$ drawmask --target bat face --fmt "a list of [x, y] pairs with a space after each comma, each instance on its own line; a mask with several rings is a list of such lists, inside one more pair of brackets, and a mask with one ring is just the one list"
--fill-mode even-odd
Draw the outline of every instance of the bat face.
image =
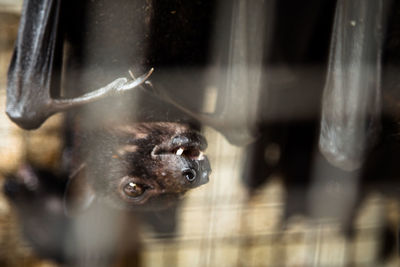
[[[6, 181], [4, 188], [7, 197], [16, 209], [23, 231], [23, 235], [36, 252], [43, 257], [52, 259], [62, 263], [76, 263], [77, 259], [86, 253], [87, 244], [81, 240], [95, 240], [95, 242], [104, 242], [110, 253], [104, 253], [106, 259], [101, 258], [102, 262], [106, 261], [110, 255], [114, 256], [114, 249], [123, 243], [123, 248], [132, 253], [131, 247], [136, 248], [138, 238], [135, 232], [138, 228], [136, 223], [143, 222], [154, 228], [157, 233], [170, 234], [175, 230], [176, 210], [179, 198], [187, 191], [208, 182], [208, 177], [211, 172], [210, 165], [207, 158], [203, 153], [207, 146], [205, 138], [190, 126], [184, 123], [153, 123], [123, 124], [89, 134], [83, 145], [87, 150], [82, 167], [70, 176], [61, 172], [56, 174], [48, 171], [40, 170], [27, 164], [21, 166], [16, 174], [9, 177]], [[109, 236], [118, 237], [124, 231], [129, 231], [129, 235], [124, 234], [123, 239], [116, 238], [118, 246], [114, 245], [113, 240], [108, 240]], [[104, 239], [92, 239], [100, 233], [108, 232]], [[71, 254], [66, 254], [66, 244], [73, 244]], [[77, 229], [91, 229], [78, 234]], [[129, 229], [125, 228], [125, 219], [129, 224]], [[98, 248], [97, 243], [88, 245]], [[107, 219], [98, 221], [99, 216]], [[96, 219], [95, 227], [92, 225]]]
[[167, 207], [181, 197], [185, 192], [208, 182], [208, 177], [211, 172], [210, 164], [204, 153], [207, 143], [204, 137], [188, 125], [179, 123], [159, 122], [141, 123], [130, 125], [113, 126], [111, 130], [91, 135], [89, 142], [86, 172], [87, 182], [98, 199], [112, 206], [119, 208], [137, 209], [141, 207], [155, 209]]

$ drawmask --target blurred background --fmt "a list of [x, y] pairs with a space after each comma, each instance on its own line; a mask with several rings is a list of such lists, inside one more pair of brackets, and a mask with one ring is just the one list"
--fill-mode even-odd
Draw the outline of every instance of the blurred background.
[[[324, 82], [327, 56], [334, 12], [335, 1], [328, 1], [314, 10], [307, 7], [291, 6], [287, 12], [283, 3], [270, 1], [268, 16], [256, 13], [248, 6], [244, 13], [255, 16], [243, 15], [243, 7], [236, 8], [230, 22], [234, 25], [231, 35], [231, 50], [246, 48], [252, 58], [253, 70], [249, 72], [245, 86], [254, 87], [255, 97], [245, 97], [242, 116], [232, 117], [227, 110], [222, 116], [235, 132], [241, 123], [246, 122], [249, 127], [235, 135], [229, 136], [230, 131], [222, 127], [225, 137], [213, 127], [205, 125], [203, 131], [208, 141], [207, 153], [213, 170], [209, 183], [188, 192], [177, 214], [177, 229], [172, 237], [159, 236], [146, 227], [141, 230], [141, 266], [399, 266], [397, 228], [400, 221], [398, 195], [386, 194], [386, 190], [379, 190], [379, 178], [366, 186], [358, 178], [359, 174], [342, 172], [330, 166], [317, 151], [316, 145], [321, 92]], [[22, 4], [21, 0], [0, 0], [0, 147], [0, 186], [4, 181], [4, 175], [16, 171], [21, 162], [28, 161], [38, 166], [52, 170], [60, 168], [64, 141], [63, 114], [52, 116], [39, 130], [23, 131], [11, 122], [5, 114], [6, 76], [16, 37]], [[0, 266], [59, 266], [54, 261], [39, 258], [22, 234], [21, 225], [12, 206], [0, 192]], [[243, 32], [242, 23], [255, 26], [260, 20], [251, 21], [254, 17], [267, 19], [261, 28], [269, 37], [261, 36], [261, 42], [275, 52], [265, 56], [257, 46], [252, 54], [252, 45], [261, 43], [253, 39], [245, 44], [240, 43]], [[250, 143], [252, 126], [251, 112], [259, 112], [264, 122], [259, 130], [265, 138], [257, 140], [255, 144], [236, 146], [229, 143], [226, 137]], [[252, 81], [260, 80], [257, 70], [258, 58], [268, 58], [270, 65], [268, 76], [274, 78], [264, 82], [269, 89], [267, 98], [260, 93]], [[206, 86], [201, 109], [211, 113], [229, 94], [225, 93], [219, 96], [216, 87], [211, 85]], [[299, 20], [307, 22], [298, 25], [298, 38], [291, 37], [297, 23], [285, 19], [299, 15]], [[220, 24], [215, 23], [216, 36], [227, 34]], [[314, 47], [313, 38], [321, 38], [325, 48]], [[262, 111], [251, 111], [252, 103], [265, 99], [255, 106], [263, 106]], [[242, 66], [231, 71], [232, 81], [243, 70]], [[384, 187], [397, 188], [397, 182], [384, 180]], [[301, 31], [315, 33], [308, 36], [302, 35]], [[220, 45], [217, 38], [210, 47]], [[276, 30], [271, 30], [272, 25], [282, 25]], [[248, 35], [260, 36], [256, 30]], [[296, 50], [291, 46], [296, 40]], [[240, 84], [244, 79], [234, 81]]]

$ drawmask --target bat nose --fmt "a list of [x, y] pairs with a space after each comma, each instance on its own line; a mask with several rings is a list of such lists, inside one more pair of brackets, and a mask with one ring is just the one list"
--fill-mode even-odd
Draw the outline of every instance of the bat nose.
[[195, 169], [189, 168], [191, 169], [184, 169], [182, 172], [182, 174], [186, 179], [188, 181], [191, 183], [195, 181], [197, 177], [197, 173]]
[[182, 176], [190, 183], [192, 187], [195, 187], [208, 183], [209, 179], [209, 175], [211, 171], [210, 165], [208, 160], [205, 156], [203, 160], [194, 160], [189, 164], [190, 168], [184, 168], [182, 171]]

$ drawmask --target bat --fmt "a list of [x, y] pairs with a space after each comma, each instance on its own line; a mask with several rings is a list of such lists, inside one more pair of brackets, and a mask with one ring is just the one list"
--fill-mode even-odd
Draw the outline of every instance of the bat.
[[[56, 174], [47, 170], [41, 170], [28, 165], [21, 166], [16, 174], [9, 176], [4, 187], [5, 194], [16, 209], [25, 237], [40, 256], [62, 263], [71, 263], [86, 255], [88, 249], [93, 251], [103, 263], [116, 252], [113, 241], [120, 231], [125, 232], [123, 240], [115, 241], [124, 245], [122, 249], [129, 251], [130, 258], [133, 250], [138, 249], [140, 221], [153, 227], [157, 234], [172, 234], [175, 228], [175, 214], [181, 198], [188, 190], [206, 184], [211, 171], [208, 159], [203, 153], [207, 145], [205, 138], [188, 125], [165, 122], [162, 123], [140, 123], [136, 125], [113, 125], [108, 130], [98, 131], [86, 137], [89, 149], [84, 152], [86, 160], [72, 175], [67, 171]], [[98, 231], [112, 233], [111, 237], [106, 237], [95, 242], [103, 242], [107, 248], [104, 253], [96, 249], [96, 245], [86, 241], [100, 235]], [[96, 227], [91, 226], [86, 230], [87, 224], [92, 225], [93, 218], [98, 221], [99, 216], [113, 219], [104, 223], [96, 222]], [[86, 229], [84, 233], [75, 235], [77, 225]], [[70, 242], [73, 246], [69, 254], [64, 251]], [[129, 221], [125, 226], [124, 221]], [[92, 144], [96, 145], [94, 150]]]
[[371, 1], [367, 2], [359, 1], [338, 1], [332, 35], [331, 48], [326, 81], [322, 102], [322, 114], [319, 146], [322, 153], [332, 164], [346, 170], [351, 171], [360, 168], [365, 156], [380, 128], [381, 96], [380, 84], [381, 80], [381, 65], [382, 43], [385, 26], [385, 12], [389, 1]]
[[[73, 150], [65, 169], [59, 174], [38, 171], [27, 163], [27, 167], [22, 166], [17, 178], [8, 182], [5, 188], [10, 200], [17, 209], [25, 236], [40, 255], [62, 262], [77, 261], [96, 253], [103, 264], [111, 254], [121, 252], [114, 247], [121, 244], [127, 255], [133, 255], [131, 250], [138, 250], [138, 221], [143, 221], [153, 227], [156, 232], [165, 236], [173, 233], [176, 225], [176, 213], [182, 197], [187, 191], [207, 183], [211, 172], [210, 162], [204, 152], [208, 142], [200, 133], [198, 123], [193, 123], [182, 116], [182, 112], [173, 116], [171, 110], [175, 108], [161, 98], [154, 97], [152, 84], [149, 79], [153, 72], [152, 66], [143, 76], [126, 78], [118, 78], [97, 90], [87, 92], [87, 88], [72, 88], [68, 84], [61, 93], [60, 85], [64, 35], [62, 18], [65, 14], [61, 0], [28, 0], [24, 2], [18, 36], [8, 74], [6, 111], [11, 120], [24, 129], [37, 129], [50, 115], [103, 99], [109, 106], [94, 106], [92, 113], [88, 115], [78, 108], [67, 115], [66, 124], [67, 132], [66, 151]], [[134, 99], [128, 92], [135, 88], [139, 89], [137, 94], [143, 107], [139, 109], [143, 116], [135, 117], [130, 107]], [[120, 232], [129, 232], [132, 237], [113, 243], [118, 236], [122, 236]], [[54, 193], [52, 180], [64, 182]], [[71, 46], [79, 50], [85, 44], [71, 41]], [[91, 227], [98, 216], [103, 217], [98, 227]], [[109, 233], [108, 238], [92, 241], [105, 232]], [[30, 188], [26, 181], [36, 181], [37, 187]], [[53, 203], [58, 209], [47, 209], [48, 203]], [[99, 243], [104, 244], [103, 251], [98, 250]], [[49, 230], [42, 232], [36, 230], [41, 227]], [[65, 252], [70, 246], [72, 255]], [[131, 64], [125, 55], [120, 56]], [[62, 96], [79, 95], [68, 98]], [[91, 260], [92, 265], [100, 266]], [[84, 73], [86, 68], [79, 69]]]
[[[115, 95], [120, 95], [124, 92], [139, 87], [145, 91], [152, 91], [151, 84], [148, 80], [154, 69], [150, 68], [148, 72], [136, 79], [130, 71], [131, 79], [119, 78], [101, 88], [73, 98], [60, 98], [60, 71], [62, 62], [63, 42], [64, 34], [62, 30], [62, 0], [28, 0], [24, 2], [19, 30], [14, 52], [8, 72], [7, 99], [6, 111], [9, 117], [23, 129], [34, 129], [40, 126], [48, 117], [57, 112], [66, 110]], [[198, 152], [207, 145], [203, 137], [189, 128], [187, 124], [173, 123], [167, 125], [161, 124], [136, 124], [141, 129], [146, 129], [147, 133], [151, 138], [141, 141], [140, 149], [148, 142], [145, 147], [152, 145], [172, 146], [174, 144], [156, 144], [160, 138], [165, 138], [165, 142], [171, 142], [172, 135], [186, 134], [190, 136], [182, 135], [186, 143], [182, 143], [183, 154], [178, 156], [184, 160], [178, 161], [170, 160], [166, 153], [160, 157], [160, 161], [165, 160], [164, 165], [159, 166], [160, 172], [163, 167], [165, 172], [172, 171], [168, 164], [177, 164], [173, 168], [178, 168], [172, 176], [180, 181], [182, 175], [190, 176], [192, 188], [202, 175], [208, 176], [209, 166], [207, 158], [202, 154], [202, 158], [188, 157], [186, 148], [194, 149]], [[144, 196], [151, 194], [161, 194], [162, 190], [141, 182], [130, 182], [126, 184], [135, 184], [135, 189], [142, 190]], [[100, 159], [96, 153], [105, 153], [103, 150], [95, 153], [87, 153], [87, 161], [98, 163]], [[111, 136], [116, 133], [105, 128], [103, 136]], [[146, 157], [151, 151], [140, 151], [139, 156]], [[95, 168], [91, 164], [82, 163], [87, 165], [88, 174]], [[176, 182], [177, 191], [183, 191], [182, 183]], [[96, 138], [91, 138], [103, 144], [106, 141]], [[167, 175], [166, 179], [170, 182], [172, 178]], [[146, 201], [148, 197], [142, 197], [142, 202]], [[155, 132], [164, 137], [156, 136]], [[131, 120], [128, 124], [133, 127]], [[150, 111], [153, 115], [156, 111]], [[153, 159], [159, 156], [153, 155]], [[145, 175], [141, 173], [136, 176]], [[171, 188], [165, 191], [170, 192]], [[155, 127], [152, 131], [151, 126]]]
[[[108, 119], [102, 117], [94, 127], [87, 127], [93, 120], [93, 116], [86, 117], [80, 110], [72, 115], [72, 126], [67, 125], [67, 137], [74, 139], [66, 148], [75, 151], [67, 161], [73, 162], [59, 173], [38, 170], [28, 164], [21, 166], [19, 171], [7, 180], [4, 190], [10, 201], [16, 209], [24, 236], [40, 256], [66, 263], [80, 263], [90, 261], [89, 265], [98, 266], [111, 261], [115, 253], [119, 254], [125, 251], [131, 265], [139, 247], [139, 221], [149, 224], [156, 232], [164, 236], [171, 235], [175, 230], [177, 208], [183, 195], [189, 190], [207, 183], [211, 172], [210, 164], [204, 152], [208, 141], [200, 134], [198, 126], [188, 122], [180, 116], [172, 116], [170, 107], [162, 98], [156, 99], [152, 93], [154, 89], [149, 79], [153, 72], [151, 66], [143, 76], [135, 77], [131, 72], [131, 78], [119, 78], [97, 90], [81, 94], [91, 88], [72, 88], [66, 85], [66, 91], [61, 92], [60, 74], [63, 63], [63, 46], [66, 33], [63, 24], [65, 2], [58, 0], [28, 0], [24, 2], [18, 36], [8, 74], [6, 111], [11, 120], [24, 129], [36, 129], [52, 114], [103, 99], [111, 106], [101, 108], [97, 115], [107, 113]], [[135, 88], [140, 89], [143, 97], [141, 101], [144, 107], [140, 109], [144, 116], [134, 119], [129, 108], [133, 99], [126, 93]], [[72, 41], [70, 45], [79, 50], [84, 44]], [[78, 97], [66, 98], [60, 95], [78, 95]], [[127, 114], [121, 114], [120, 110], [126, 110]], [[121, 58], [128, 59], [123, 52]], [[129, 120], [121, 120], [126, 115]], [[118, 98], [124, 93], [126, 97]], [[99, 42], [96, 47], [103, 45]]]
[[[140, 240], [139, 235], [141, 222], [150, 225], [154, 230], [156, 235], [167, 236], [173, 234], [176, 226], [176, 213], [182, 197], [187, 191], [207, 183], [211, 170], [209, 162], [203, 151], [207, 148], [207, 140], [189, 124], [165, 122], [109, 125], [108, 129], [91, 133], [82, 141], [88, 145], [82, 148], [84, 162], [73, 173], [66, 169], [57, 173], [35, 168], [27, 164], [21, 166], [16, 174], [8, 176], [4, 186], [4, 193], [17, 212], [23, 235], [39, 256], [62, 263], [75, 263], [88, 260], [93, 264], [115, 261], [115, 254], [125, 254], [131, 259], [137, 256]], [[103, 232], [109, 233], [103, 238]], [[104, 245], [99, 249], [99, 243]], [[100, 239], [93, 238], [101, 235]]]

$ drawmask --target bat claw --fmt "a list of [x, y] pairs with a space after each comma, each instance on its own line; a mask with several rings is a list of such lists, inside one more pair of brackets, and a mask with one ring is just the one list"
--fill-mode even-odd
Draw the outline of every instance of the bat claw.
[[140, 85], [143, 85], [151, 75], [154, 71], [154, 68], [151, 68], [148, 73], [145, 74], [136, 79], [133, 75], [131, 71], [129, 71], [130, 74], [133, 80], [127, 82], [127, 83], [117, 90], [118, 91], [124, 91], [132, 89]]
[[119, 78], [110, 83], [104, 87], [90, 92], [79, 97], [70, 99], [54, 99], [52, 102], [52, 107], [54, 112], [58, 112], [67, 110], [77, 106], [81, 106], [81, 105], [94, 102], [106, 97], [112, 96], [127, 91], [131, 90], [141, 85], [150, 77], [154, 70], [152, 67], [147, 73], [134, 80], [128, 81], [127, 78]]

